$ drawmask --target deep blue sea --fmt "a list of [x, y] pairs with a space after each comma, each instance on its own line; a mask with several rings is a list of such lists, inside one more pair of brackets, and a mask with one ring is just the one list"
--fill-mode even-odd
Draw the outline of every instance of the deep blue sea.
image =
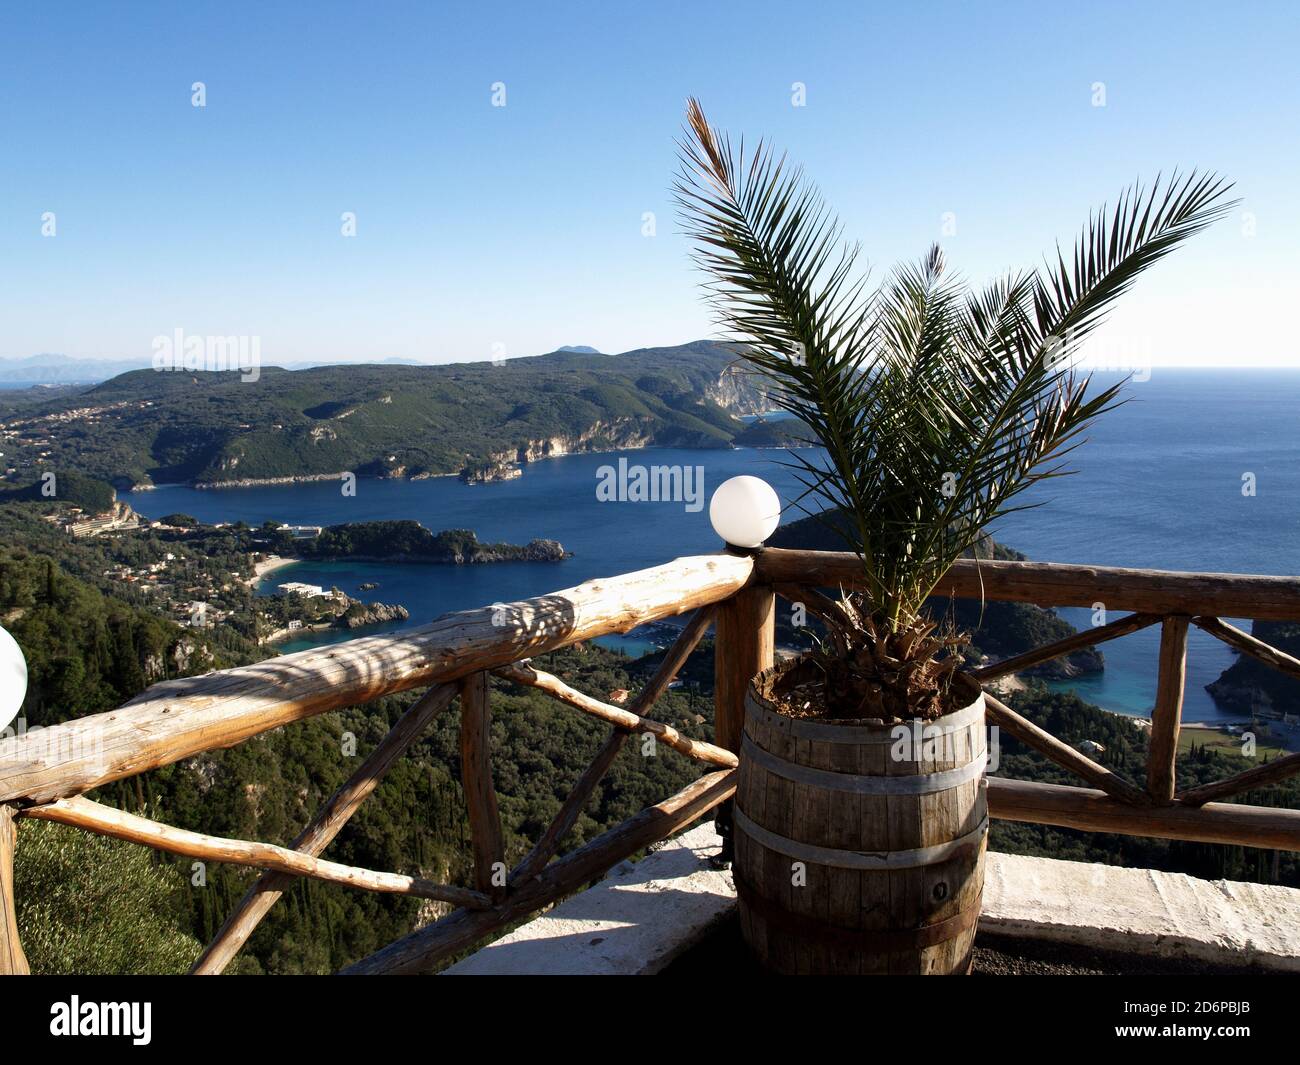
[[[1154, 568], [1274, 574], [1300, 573], [1300, 372], [1156, 370], [1147, 381], [1129, 382], [1128, 403], [1096, 424], [1090, 439], [1070, 457], [1077, 475], [1047, 482], [1023, 497], [1044, 506], [1008, 516], [992, 530], [996, 538], [1037, 560]], [[291, 580], [339, 587], [353, 596], [407, 605], [413, 626], [448, 611], [531, 596], [719, 547], [704, 508], [692, 512], [679, 502], [600, 502], [595, 494], [599, 467], [617, 463], [619, 454], [584, 454], [533, 463], [518, 480], [469, 487], [450, 477], [415, 482], [360, 480], [355, 497], [344, 497], [337, 482], [200, 491], [178, 486], [122, 495], [137, 511], [155, 517], [180, 510], [208, 522], [273, 520], [312, 525], [376, 519], [415, 519], [431, 529], [471, 528], [485, 541], [525, 542], [538, 536], [560, 540], [575, 557], [555, 564], [512, 563], [469, 566], [340, 563], [300, 564], [276, 571], [263, 581], [263, 592]], [[1158, 628], [1105, 644], [1105, 674], [1063, 685], [1106, 709], [1145, 717], [1153, 704]], [[674, 464], [702, 468], [707, 496], [726, 478], [745, 472], [765, 477], [786, 501], [796, 498], [799, 487], [780, 450], [654, 449], [623, 453], [630, 464]], [[1234, 660], [1222, 643], [1192, 630], [1184, 721], [1223, 719], [1203, 688]], [[286, 651], [350, 636], [334, 635], [280, 646]], [[1060, 611], [1081, 628], [1091, 623], [1087, 610]], [[620, 643], [634, 653], [648, 646], [644, 637]], [[1254, 495], [1242, 494], [1245, 474], [1254, 474]], [[359, 592], [360, 583], [378, 581], [378, 590]]]

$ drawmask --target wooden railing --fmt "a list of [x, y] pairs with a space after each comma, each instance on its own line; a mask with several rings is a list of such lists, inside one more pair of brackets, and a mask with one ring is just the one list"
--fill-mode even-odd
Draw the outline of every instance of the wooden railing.
[[[346, 968], [349, 973], [423, 972], [577, 889], [631, 855], [675, 833], [733, 796], [746, 686], [753, 675], [773, 663], [776, 596], [801, 599], [815, 612], [818, 588], [854, 585], [858, 572], [853, 555], [766, 549], [750, 555], [726, 553], [693, 557], [521, 602], [456, 613], [398, 635], [363, 638], [203, 676], [157, 684], [118, 709], [0, 741], [0, 972], [27, 971], [15, 918], [12, 872], [15, 817], [55, 821], [194, 858], [252, 866], [263, 871], [192, 968], [200, 975], [224, 970], [295, 876], [448, 902], [456, 910]], [[1300, 811], [1217, 802], [1300, 772], [1300, 754], [1288, 755], [1215, 783], [1176, 794], [1174, 779], [1189, 623], [1298, 679], [1300, 661], [1219, 620], [1219, 616], [1300, 620], [1300, 581], [1289, 578], [1177, 573], [1024, 563], [962, 561], [948, 575], [938, 594], [1063, 606], [1102, 603], [1129, 616], [974, 672], [982, 682], [1160, 623], [1162, 636], [1146, 785], [1139, 788], [987, 695], [989, 721], [1090, 784], [1084, 789], [990, 777], [988, 806], [993, 817], [1101, 831], [1300, 851]], [[288, 847], [218, 838], [175, 828], [85, 799], [91, 789], [319, 714], [420, 686], [427, 689]], [[345, 866], [321, 857], [327, 846], [434, 718], [460, 699], [460, 761], [473, 850], [473, 885], [437, 884], [418, 877]], [[610, 725], [609, 735], [541, 837], [513, 870], [507, 869], [491, 770], [489, 674], [538, 690]], [[688, 612], [693, 613], [656, 672], [626, 709], [590, 696], [532, 665], [531, 656]], [[692, 784], [566, 855], [555, 857], [620, 750], [633, 733], [645, 733], [710, 770]], [[715, 743], [688, 738], [650, 713], [710, 626], [715, 630]]]

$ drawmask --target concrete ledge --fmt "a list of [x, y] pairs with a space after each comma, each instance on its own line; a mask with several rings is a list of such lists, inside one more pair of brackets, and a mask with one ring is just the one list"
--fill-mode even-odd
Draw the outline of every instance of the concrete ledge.
[[669, 844], [636, 863], [626, 862], [614, 868], [606, 879], [444, 971], [443, 975], [531, 974], [576, 975], [653, 975], [701, 939], [714, 924], [731, 914], [737, 902], [730, 872], [713, 869], [707, 860], [720, 850], [720, 840], [710, 822], [673, 839]]
[[[1192, 960], [1230, 968], [1253, 966], [1262, 970], [1300, 972], [1300, 889], [1197, 879], [1187, 875], [989, 852], [980, 931], [1023, 939], [1044, 940], [1155, 958]], [[638, 863], [623, 863], [601, 882], [446, 970], [446, 975], [539, 974], [643, 975], [657, 973], [735, 910], [735, 888], [730, 873], [713, 869], [708, 861], [721, 845], [711, 823], [680, 836]]]
[[1271, 971], [1300, 972], [1300, 890], [1280, 886], [1204, 880], [1182, 874], [989, 852], [980, 927], [984, 932], [1065, 943], [1151, 957], [1187, 959], [1227, 966], [1252, 966]]

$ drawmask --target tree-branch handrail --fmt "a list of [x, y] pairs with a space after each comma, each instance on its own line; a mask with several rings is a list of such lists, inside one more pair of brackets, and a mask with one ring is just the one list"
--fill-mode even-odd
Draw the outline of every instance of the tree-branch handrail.
[[418, 877], [359, 868], [313, 857], [303, 852], [266, 843], [217, 837], [174, 827], [92, 801], [79, 795], [24, 810], [22, 816], [55, 822], [182, 856], [283, 872], [376, 892], [406, 895], [481, 909], [490, 906], [488, 895], [456, 886], [440, 884]]
[[[1108, 610], [1160, 614], [1214, 615], [1262, 620], [1300, 621], [1300, 578], [1229, 573], [1189, 572], [1039, 562], [960, 559], [935, 588], [934, 596], [1026, 602], [1047, 607], [1093, 607], [1100, 603]], [[756, 579], [771, 584], [795, 583], [823, 587], [854, 587], [860, 582], [861, 562], [852, 552], [829, 552], [766, 548], [755, 554]]]
[[726, 599], [749, 581], [754, 564], [748, 556], [724, 553], [680, 558], [664, 565], [592, 581], [540, 597], [447, 614], [423, 626], [392, 635], [366, 637], [209, 674], [156, 684], [114, 711], [84, 717], [0, 741], [0, 802], [40, 803], [66, 797], [216, 748], [228, 747], [285, 724], [387, 695], [462, 677], [599, 636], [621, 632]]

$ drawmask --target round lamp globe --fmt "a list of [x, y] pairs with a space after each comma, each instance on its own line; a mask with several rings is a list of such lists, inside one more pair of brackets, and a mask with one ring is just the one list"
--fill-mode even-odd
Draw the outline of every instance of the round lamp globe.
[[9, 632], [0, 627], [0, 729], [5, 729], [17, 715], [25, 697], [28, 680], [27, 665], [22, 650]]
[[773, 533], [779, 524], [781, 508], [780, 500], [773, 488], [760, 478], [748, 474], [727, 479], [714, 493], [710, 502], [709, 515], [712, 527], [727, 544], [741, 548], [758, 548]]

